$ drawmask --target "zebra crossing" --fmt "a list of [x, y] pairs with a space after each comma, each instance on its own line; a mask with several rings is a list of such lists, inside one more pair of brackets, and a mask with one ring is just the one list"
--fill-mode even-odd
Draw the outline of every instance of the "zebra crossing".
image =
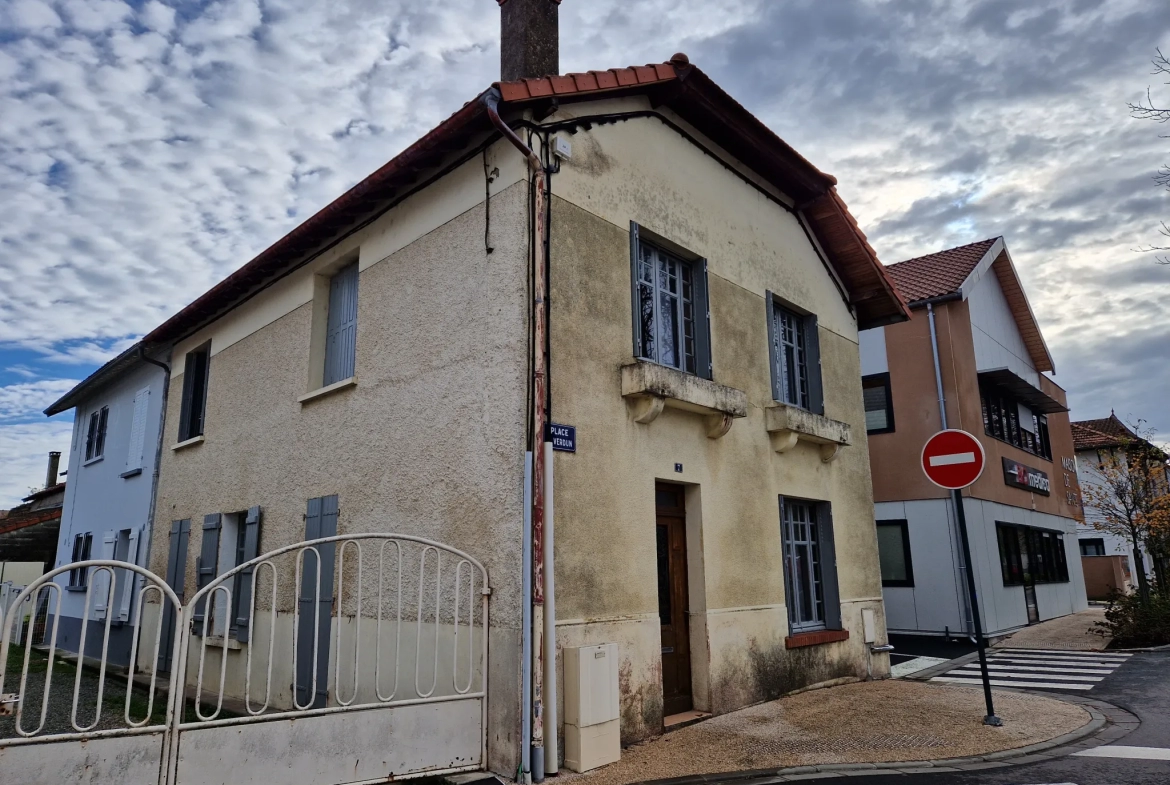
[[[1131, 654], [1031, 649], [997, 649], [988, 651], [988, 668], [991, 686], [1038, 689], [1088, 691], [1128, 660]], [[935, 676], [930, 681], [977, 686], [982, 685], [979, 663], [977, 659]]]

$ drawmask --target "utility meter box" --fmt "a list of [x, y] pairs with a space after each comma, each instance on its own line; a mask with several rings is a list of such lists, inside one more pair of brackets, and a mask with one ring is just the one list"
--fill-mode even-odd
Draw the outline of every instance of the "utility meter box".
[[567, 767], [574, 771], [586, 771], [618, 760], [620, 756], [619, 692], [618, 685], [618, 648], [615, 643], [564, 649], [564, 693], [565, 761]]

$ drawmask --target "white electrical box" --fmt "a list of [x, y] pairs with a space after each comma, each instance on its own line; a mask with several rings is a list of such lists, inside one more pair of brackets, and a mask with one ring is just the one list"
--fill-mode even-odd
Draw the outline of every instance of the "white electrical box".
[[569, 160], [572, 156], [572, 151], [570, 139], [562, 135], [558, 135], [553, 137], [551, 141], [552, 153], [559, 158]]
[[876, 619], [875, 612], [871, 609], [862, 609], [862, 614], [864, 633], [864, 641], [871, 644], [875, 643], [877, 639]]
[[565, 761], [568, 768], [575, 771], [586, 771], [618, 760], [620, 756], [619, 689], [618, 680], [618, 646], [610, 643], [583, 647], [564, 649], [564, 693]]

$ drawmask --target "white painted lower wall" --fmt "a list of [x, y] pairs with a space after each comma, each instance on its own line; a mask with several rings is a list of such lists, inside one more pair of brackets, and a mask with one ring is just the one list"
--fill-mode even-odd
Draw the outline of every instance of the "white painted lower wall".
[[[986, 635], [1000, 635], [1027, 625], [1027, 613], [1022, 586], [1004, 586], [995, 525], [997, 521], [1034, 526], [1062, 532], [1069, 575], [1068, 583], [1036, 585], [1038, 611], [1042, 621], [1087, 609], [1075, 520], [969, 497], [964, 502], [983, 625]], [[890, 633], [959, 634], [964, 628], [958, 568], [960, 558], [949, 531], [950, 500], [939, 499], [875, 504], [876, 519], [904, 519], [908, 522], [914, 583], [914, 587], [884, 587], [883, 594]]]

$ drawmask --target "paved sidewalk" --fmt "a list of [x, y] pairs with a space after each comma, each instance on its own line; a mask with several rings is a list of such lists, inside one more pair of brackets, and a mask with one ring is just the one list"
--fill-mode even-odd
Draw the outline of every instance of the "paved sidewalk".
[[983, 703], [979, 689], [886, 679], [807, 692], [721, 716], [624, 750], [620, 762], [582, 775], [563, 775], [557, 779], [584, 785], [625, 785], [635, 782], [725, 772], [803, 766], [924, 761], [985, 755], [1041, 743], [1077, 731], [1091, 722], [1089, 711], [1071, 703], [1023, 693], [997, 691], [996, 709], [1005, 722], [1001, 729], [982, 725]]
[[1104, 607], [1092, 607], [1085, 611], [1057, 618], [1024, 628], [1012, 634], [1005, 639], [995, 644], [994, 648], [1025, 648], [1047, 650], [1104, 651], [1112, 639], [1107, 636], [1103, 636], [1094, 632], [1096, 622], [1105, 620]]

